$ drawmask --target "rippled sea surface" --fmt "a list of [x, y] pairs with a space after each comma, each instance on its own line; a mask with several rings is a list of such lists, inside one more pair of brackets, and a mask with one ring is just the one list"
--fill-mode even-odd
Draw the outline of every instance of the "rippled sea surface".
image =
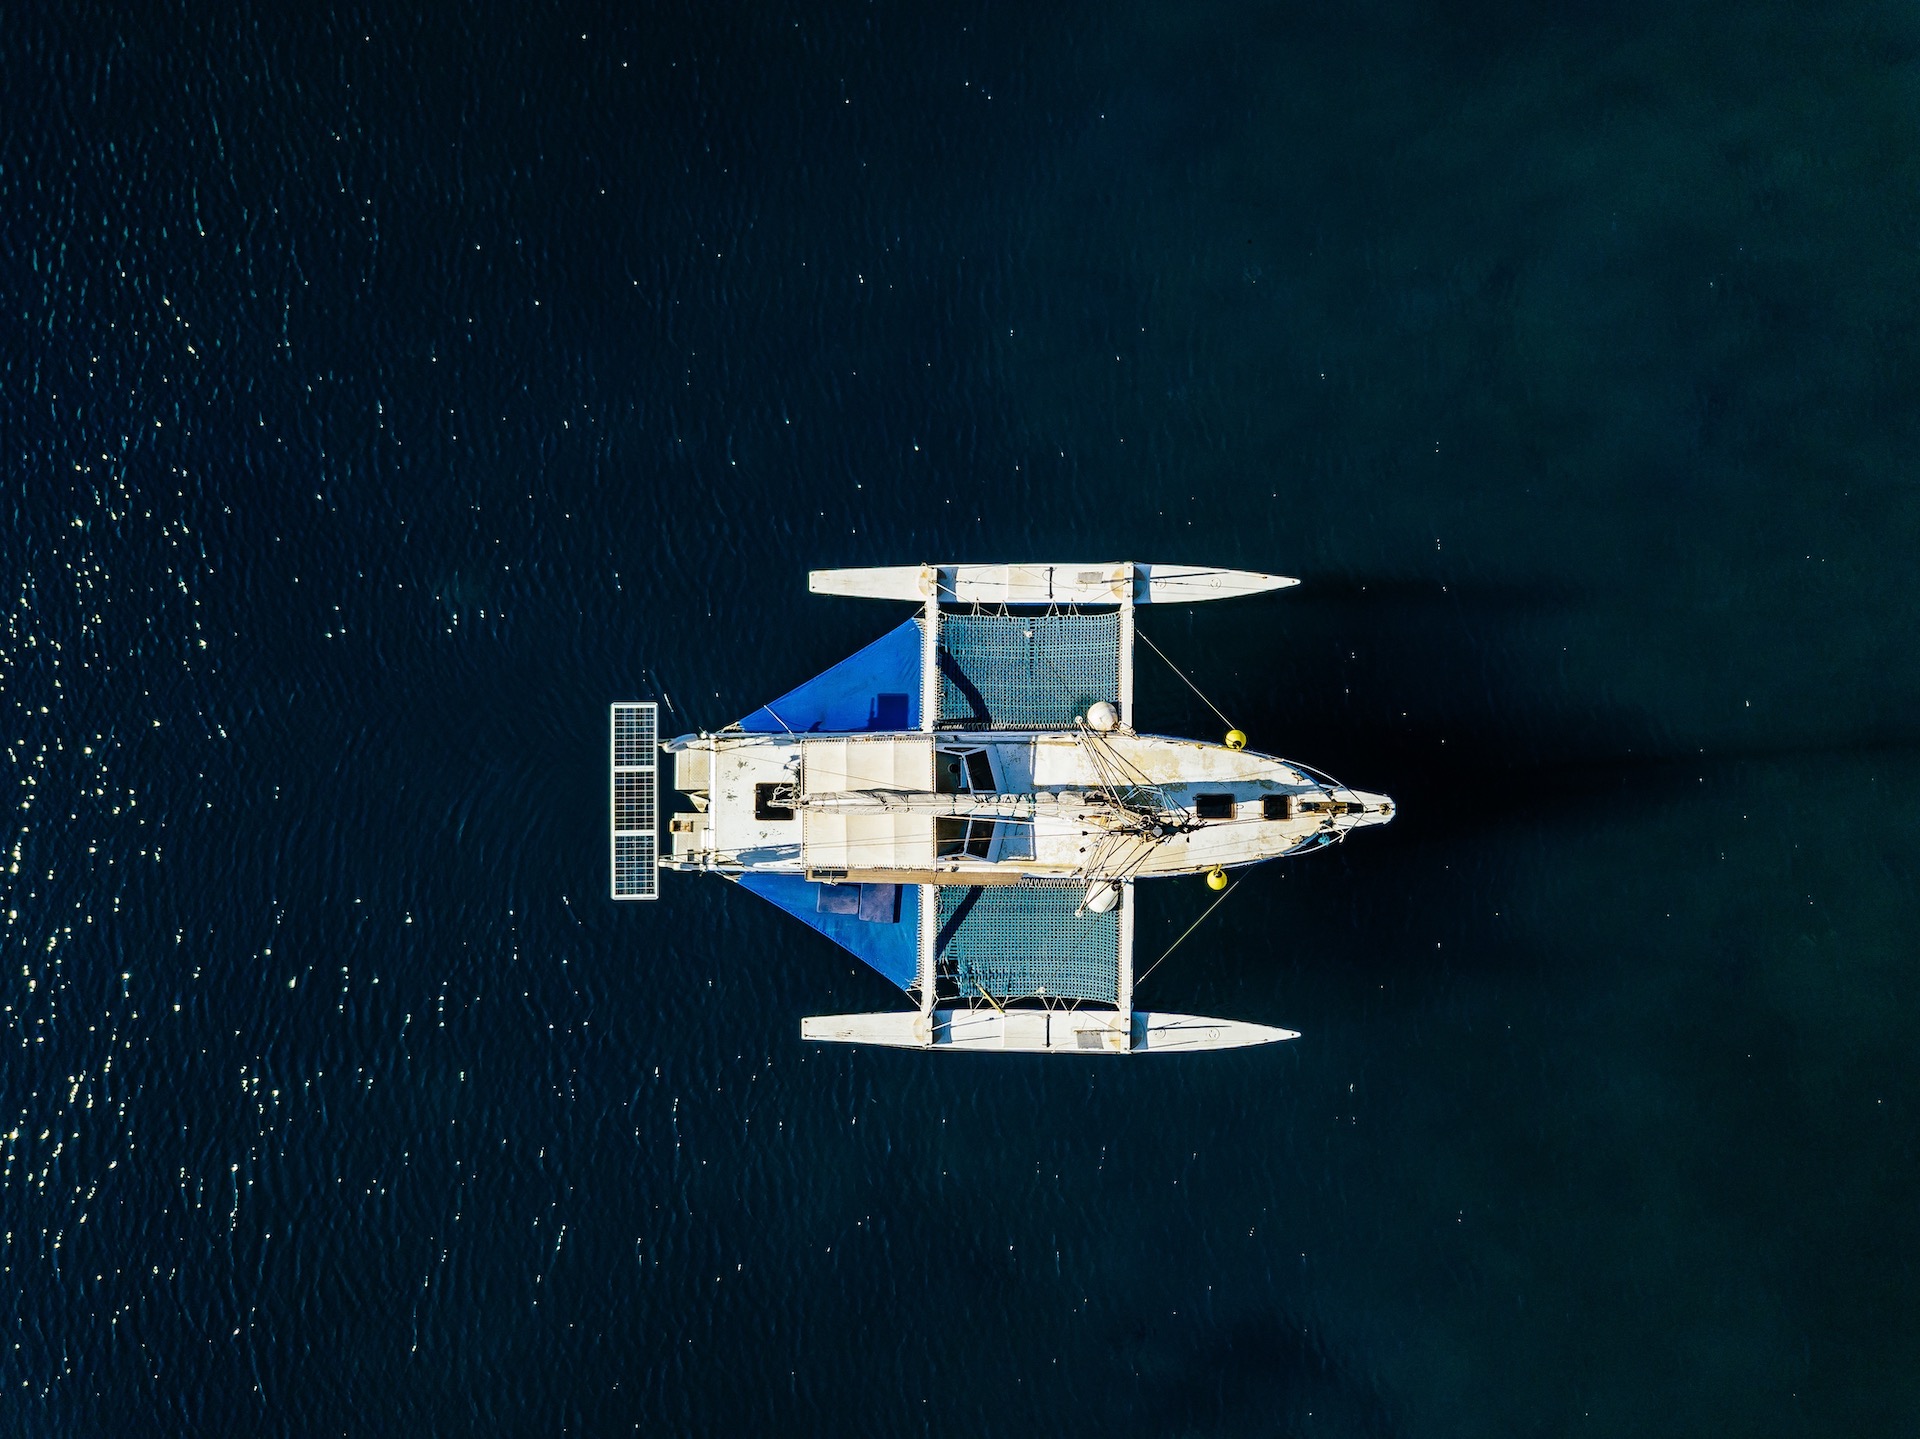
[[[0, 724], [8, 821], [0, 838], [0, 1428], [9, 1434], [1902, 1435], [1920, 1430], [1919, 728], [1920, 20], [1889, 4], [785, 5], [748, 6], [24, 6], [1, 31]], [[1143, 616], [1143, 626], [1262, 747], [1397, 797], [1396, 823], [1293, 866], [1266, 866], [1145, 984], [1143, 1004], [1299, 1028], [1288, 1046], [1158, 1061], [927, 1057], [801, 1044], [800, 1016], [900, 1004], [885, 982], [745, 892], [673, 875], [655, 906], [606, 899], [606, 704], [658, 697], [667, 731], [721, 726], [899, 622], [897, 607], [806, 595], [816, 565], [1129, 558], [1229, 564], [1302, 576], [1289, 594]], [[1144, 721], [1211, 738], [1219, 721], [1145, 655]], [[1142, 964], [1207, 902], [1197, 881], [1147, 889]]]

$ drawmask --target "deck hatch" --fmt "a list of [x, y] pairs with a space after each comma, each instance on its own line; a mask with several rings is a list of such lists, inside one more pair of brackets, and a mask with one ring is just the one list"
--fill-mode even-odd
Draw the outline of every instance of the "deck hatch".
[[650, 703], [626, 703], [611, 706], [610, 769], [611, 891], [615, 900], [650, 900], [658, 897], [657, 840], [658, 799], [657, 792], [657, 705]]

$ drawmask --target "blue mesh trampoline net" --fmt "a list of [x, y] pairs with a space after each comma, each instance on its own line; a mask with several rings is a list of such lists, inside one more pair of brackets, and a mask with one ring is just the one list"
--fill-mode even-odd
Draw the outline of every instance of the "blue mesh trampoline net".
[[960, 996], [978, 996], [983, 990], [997, 1001], [1037, 997], [1112, 1003], [1117, 999], [1119, 947], [1118, 912], [1077, 914], [1085, 884], [1055, 885], [1030, 883], [976, 888], [941, 886], [938, 890], [936, 959], [944, 977], [949, 975]]
[[1003, 613], [943, 614], [940, 623], [939, 661], [941, 676], [938, 718], [941, 725], [974, 728], [1067, 728], [1095, 702], [1119, 699], [1119, 612], [1031, 614]]

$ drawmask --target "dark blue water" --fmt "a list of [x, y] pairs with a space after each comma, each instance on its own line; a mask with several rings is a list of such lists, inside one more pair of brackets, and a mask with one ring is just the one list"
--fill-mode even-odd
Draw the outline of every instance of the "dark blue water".
[[[6, 1057], [0, 1064], [0, 1429], [13, 1434], [1910, 1434], [1920, 1430], [1920, 1083], [1916, 1083], [1920, 553], [1920, 19], [1879, 4], [1459, 4], [595, 8], [25, 7], [1, 29], [0, 694], [9, 816], [0, 844]], [[1128, 556], [1300, 574], [1291, 594], [1144, 619], [1255, 742], [1399, 799], [1395, 825], [1250, 881], [1141, 991], [1142, 1003], [1297, 1027], [1287, 1047], [1163, 1061], [957, 1060], [803, 1046], [800, 1016], [899, 1003], [880, 979], [746, 893], [672, 875], [657, 906], [606, 901], [605, 704], [659, 696], [669, 731], [723, 725], [897, 623], [894, 607], [806, 597], [813, 566]], [[1218, 720], [1145, 656], [1145, 718], [1211, 738]], [[1147, 890], [1143, 960], [1206, 903], [1198, 882]]]

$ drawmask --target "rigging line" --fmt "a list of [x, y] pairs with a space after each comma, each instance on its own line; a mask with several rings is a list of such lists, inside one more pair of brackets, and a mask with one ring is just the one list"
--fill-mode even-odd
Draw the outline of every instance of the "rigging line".
[[[1092, 881], [1103, 865], [1110, 863], [1116, 868], [1122, 863], [1116, 853], [1129, 843], [1143, 844], [1146, 848], [1138, 859], [1130, 862], [1135, 869], [1154, 848], [1153, 842], [1137, 835], [1123, 834], [1111, 834], [1105, 837], [1092, 856], [1076, 875], [1075, 879]], [[1124, 878], [1130, 871], [1123, 868], [1116, 874], [1108, 874], [1106, 878]]]
[[1109, 749], [1114, 761], [1125, 772], [1132, 773], [1135, 783], [1151, 792], [1162, 809], [1177, 812], [1191, 819], [1192, 815], [1186, 806], [1173, 797], [1169, 789], [1164, 784], [1149, 779], [1145, 773], [1109, 744]]
[[1350, 793], [1354, 792], [1351, 788], [1325, 772], [1308, 765], [1296, 762], [1290, 762], [1294, 768], [1305, 774], [1311, 779], [1316, 779], [1332, 791], [1344, 790]]
[[1221, 893], [1193, 924], [1176, 939], [1173, 944], [1142, 973], [1134, 981], [1136, 988], [1190, 935], [1239, 887], [1242, 881], [1236, 881]]
[[1127, 778], [1114, 762], [1114, 754], [1104, 740], [1090, 736], [1087, 742], [1087, 757], [1100, 776], [1100, 783], [1108, 795], [1108, 801], [1126, 809], [1133, 809], [1140, 802], [1137, 787], [1127, 783]]
[[1185, 674], [1178, 666], [1173, 663], [1145, 633], [1136, 629], [1136, 637], [1141, 640], [1168, 665], [1219, 718], [1231, 728], [1232, 722]]
[[1145, 866], [1157, 847], [1155, 843], [1141, 838], [1142, 848], [1140, 852], [1116, 878], [1122, 881], [1129, 881]]
[[1083, 728], [1081, 732], [1081, 744], [1094, 771], [1094, 787], [1109, 804], [1122, 813], [1129, 813], [1133, 807], [1118, 795], [1112, 772], [1102, 757], [1099, 747], [1086, 737], [1093, 733]]
[[798, 739], [797, 735], [773, 707], [771, 703], [761, 706], [779, 722], [783, 729], [790, 738]]
[[1150, 794], [1161, 810], [1178, 812], [1188, 818], [1192, 817], [1185, 806], [1173, 799], [1164, 786], [1151, 780], [1121, 754], [1108, 737], [1088, 728], [1084, 731], [1089, 742], [1090, 754], [1095, 748], [1107, 763], [1117, 768], [1123, 777], [1131, 773], [1132, 779], [1125, 787]]
[[1091, 731], [1082, 731], [1087, 737], [1084, 742], [1085, 753], [1095, 773], [1097, 787], [1109, 804], [1124, 812], [1133, 808], [1119, 793], [1121, 786], [1116, 784], [1114, 770], [1101, 745], [1091, 738]]
[[1158, 850], [1160, 842], [1152, 837], [1140, 834], [1118, 836], [1122, 843], [1117, 849], [1128, 843], [1139, 847], [1132, 856], [1116, 858], [1114, 863], [1121, 865], [1120, 872], [1110, 877], [1118, 879], [1130, 878]]
[[[1152, 798], [1160, 810], [1179, 810], [1184, 813], [1183, 807], [1172, 801], [1162, 788], [1134, 770], [1135, 781], [1128, 781], [1125, 772], [1130, 768], [1105, 736], [1083, 725], [1080, 734], [1087, 757], [1098, 774], [1101, 788], [1108, 794], [1109, 802], [1129, 812], [1140, 810], [1139, 795], [1143, 793]], [[1132, 798], [1122, 800], [1118, 792], [1123, 789], [1131, 792]]]
[[1110, 802], [1119, 803], [1117, 791], [1121, 786], [1115, 783], [1115, 769], [1113, 758], [1104, 741], [1097, 732], [1083, 724], [1080, 728], [1080, 734], [1087, 757], [1097, 774], [1100, 786], [1108, 795]]
[[1144, 790], [1152, 794], [1164, 809], [1182, 809], [1180, 805], [1169, 798], [1163, 785], [1149, 779], [1139, 767], [1133, 764], [1113, 746], [1111, 741], [1103, 737], [1100, 742], [1109, 760], [1124, 777], [1131, 775], [1130, 786]]
[[[1115, 859], [1110, 872], [1094, 882], [1101, 883], [1123, 883], [1132, 879], [1152, 855], [1156, 847], [1155, 843], [1140, 836], [1119, 836], [1121, 842], [1130, 841], [1142, 846], [1132, 858]], [[1081, 879], [1092, 880], [1095, 866], [1091, 865], [1076, 877], [1076, 881]], [[1095, 858], [1106, 859], [1105, 851]]]

